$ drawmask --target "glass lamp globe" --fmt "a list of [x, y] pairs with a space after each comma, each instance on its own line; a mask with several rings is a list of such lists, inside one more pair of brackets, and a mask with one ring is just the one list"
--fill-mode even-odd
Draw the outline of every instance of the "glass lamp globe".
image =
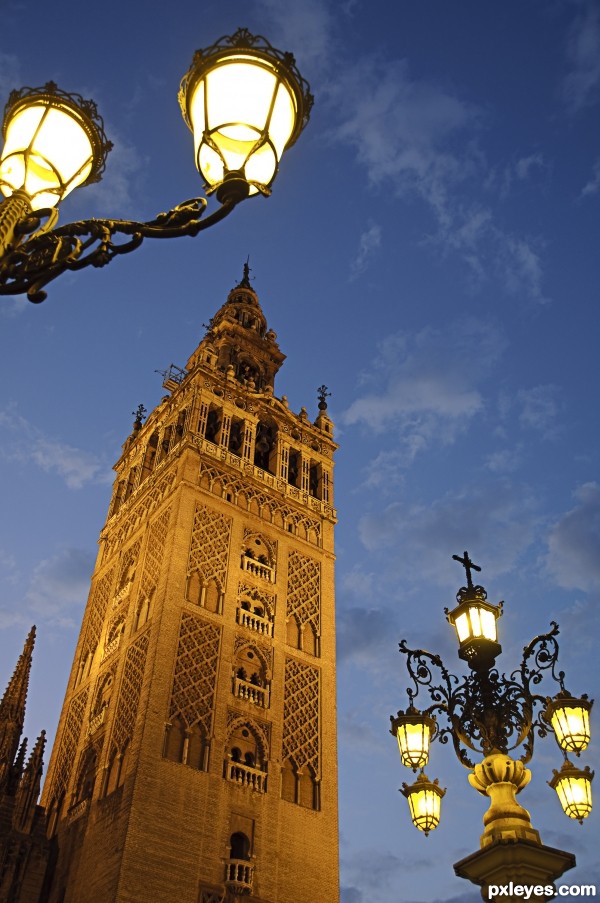
[[6, 198], [18, 190], [25, 194], [34, 210], [55, 206], [76, 187], [99, 180], [104, 169], [107, 155], [112, 146], [106, 139], [102, 120], [93, 101], [86, 101], [78, 95], [64, 93], [50, 81], [43, 88], [35, 89], [26, 88], [11, 94], [5, 110], [3, 132], [5, 141], [0, 161], [0, 190]]

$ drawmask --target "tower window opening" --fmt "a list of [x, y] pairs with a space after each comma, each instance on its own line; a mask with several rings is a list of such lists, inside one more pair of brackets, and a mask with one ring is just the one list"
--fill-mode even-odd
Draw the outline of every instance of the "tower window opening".
[[275, 425], [267, 423], [263, 421], [259, 421], [257, 425], [256, 432], [255, 450], [254, 461], [255, 465], [268, 472], [275, 473], [275, 460], [277, 431]]
[[290, 450], [289, 454], [288, 475], [288, 484], [298, 487], [299, 486], [300, 470], [300, 454], [298, 451]]
[[219, 444], [219, 439], [222, 422], [222, 410], [212, 405], [211, 406], [207, 416], [205, 432], [205, 439], [214, 444]]

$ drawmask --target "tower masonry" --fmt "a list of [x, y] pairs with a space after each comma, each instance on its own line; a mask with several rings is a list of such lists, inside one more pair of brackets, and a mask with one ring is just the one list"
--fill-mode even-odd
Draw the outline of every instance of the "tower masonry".
[[245, 266], [243, 279], [230, 293], [184, 368], [170, 366], [163, 383], [168, 393], [145, 420], [142, 405], [115, 469], [117, 474], [43, 794], [53, 851], [43, 898], [51, 903], [163, 903], [222, 903], [240, 898], [258, 903], [336, 903], [339, 898], [335, 676], [333, 454], [337, 447], [322, 385], [317, 418], [313, 423], [304, 408], [296, 415], [274, 391], [274, 379], [285, 358], [263, 313]]

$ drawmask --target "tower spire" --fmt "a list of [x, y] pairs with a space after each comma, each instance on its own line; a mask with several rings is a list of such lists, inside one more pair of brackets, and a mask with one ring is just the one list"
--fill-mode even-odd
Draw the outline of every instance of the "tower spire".
[[36, 629], [34, 624], [28, 635], [12, 676], [10, 680], [0, 703], [0, 788], [2, 787], [11, 768], [18, 750], [25, 717], [25, 710], [33, 650], [35, 642]]

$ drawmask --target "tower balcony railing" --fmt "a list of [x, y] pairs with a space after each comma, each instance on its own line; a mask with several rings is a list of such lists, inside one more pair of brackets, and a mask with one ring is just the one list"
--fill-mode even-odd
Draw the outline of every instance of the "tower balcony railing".
[[268, 688], [258, 686], [239, 677], [234, 677], [234, 695], [239, 698], [243, 699], [263, 708], [267, 708], [269, 704], [269, 692]]
[[249, 788], [259, 793], [265, 793], [267, 788], [267, 773], [258, 768], [246, 764], [241, 762], [235, 762], [229, 757], [226, 763], [226, 777], [230, 781]]
[[117, 633], [106, 645], [103, 653], [102, 660], [103, 661], [115, 652], [119, 647], [121, 641], [122, 633]]
[[69, 809], [68, 816], [68, 822], [71, 823], [81, 817], [86, 813], [88, 809], [90, 804], [90, 798], [85, 798], [74, 805]]
[[225, 462], [245, 475], [254, 478], [263, 484], [278, 491], [282, 495], [308, 506], [315, 512], [331, 518], [336, 518], [336, 510], [330, 503], [310, 495], [307, 491], [299, 489], [285, 480], [251, 463], [247, 460], [231, 453], [227, 449], [205, 439], [197, 434], [189, 433], [188, 440], [196, 447], [214, 459]]
[[269, 619], [238, 606], [236, 618], [238, 625], [245, 627], [258, 633], [264, 636], [273, 637], [273, 624]]
[[255, 576], [268, 581], [269, 582], [274, 582], [274, 569], [270, 566], [263, 563], [255, 559], [244, 553], [241, 562], [243, 570]]
[[96, 732], [103, 724], [105, 719], [106, 707], [103, 707], [99, 712], [91, 716], [89, 722], [89, 727], [88, 731], [90, 735]]
[[254, 866], [246, 860], [230, 859], [225, 862], [225, 884], [233, 894], [242, 895], [252, 893]]
[[127, 599], [130, 593], [133, 583], [132, 579], [124, 584], [118, 592], [114, 597], [112, 601], [112, 609], [118, 607], [123, 600]]

